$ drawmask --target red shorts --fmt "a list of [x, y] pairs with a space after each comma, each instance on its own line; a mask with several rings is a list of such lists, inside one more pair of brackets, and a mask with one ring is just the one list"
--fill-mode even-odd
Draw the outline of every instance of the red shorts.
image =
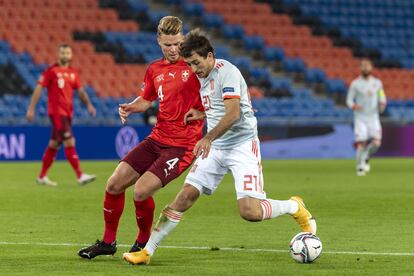
[[148, 137], [147, 137], [125, 156], [122, 161], [126, 162], [128, 164], [141, 175], [147, 171], [154, 173], [161, 181], [163, 186], [167, 185], [171, 181], [181, 175], [191, 164], [194, 158], [193, 151], [179, 147], [175, 147], [161, 144], [153, 139]]
[[73, 136], [71, 124], [72, 118], [68, 116], [58, 115], [49, 115], [50, 120], [52, 125], [51, 138], [52, 139], [57, 141], [60, 143], [65, 140], [72, 138]]

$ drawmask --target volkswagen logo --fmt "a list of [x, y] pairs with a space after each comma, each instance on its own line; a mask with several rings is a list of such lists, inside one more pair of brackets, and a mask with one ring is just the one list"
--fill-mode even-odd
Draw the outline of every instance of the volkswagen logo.
[[119, 130], [116, 136], [115, 143], [116, 151], [118, 155], [121, 159], [139, 143], [139, 138], [137, 133], [134, 128], [133, 128], [129, 126], [125, 126]]

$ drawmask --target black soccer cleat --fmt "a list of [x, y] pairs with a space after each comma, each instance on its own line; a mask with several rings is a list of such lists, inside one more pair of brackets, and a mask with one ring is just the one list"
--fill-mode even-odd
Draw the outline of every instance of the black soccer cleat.
[[78, 255], [83, 258], [90, 259], [92, 259], [100, 255], [113, 255], [116, 253], [117, 249], [116, 245], [116, 241], [110, 244], [108, 244], [103, 241], [101, 241], [97, 240], [96, 243], [91, 245], [91, 246], [83, 248], [79, 250]]
[[135, 242], [129, 251], [129, 253], [137, 252], [143, 250], [141, 249], [145, 248], [146, 243], [138, 243], [136, 240]]

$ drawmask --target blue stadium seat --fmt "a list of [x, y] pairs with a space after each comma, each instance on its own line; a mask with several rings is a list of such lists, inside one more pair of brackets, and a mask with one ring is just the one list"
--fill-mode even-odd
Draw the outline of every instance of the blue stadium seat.
[[265, 60], [270, 61], [279, 61], [283, 60], [284, 56], [284, 53], [283, 48], [277, 47], [265, 47], [263, 51], [263, 56]]
[[209, 28], [220, 28], [223, 26], [224, 22], [224, 20], [222, 16], [218, 14], [214, 13], [204, 13], [202, 16], [202, 20], [204, 25]]
[[240, 25], [235, 25], [225, 24], [222, 29], [223, 35], [225, 38], [236, 39], [242, 39], [244, 35], [244, 30], [242, 26]]
[[264, 41], [263, 37], [259, 36], [251, 36], [245, 35], [243, 38], [244, 48], [245, 46], [246, 50], [260, 50], [264, 48]]
[[204, 7], [202, 4], [198, 3], [189, 3], [185, 1], [183, 1], [183, 2], [181, 5], [183, 9], [185, 14], [189, 16], [200, 16], [202, 15], [204, 11]]

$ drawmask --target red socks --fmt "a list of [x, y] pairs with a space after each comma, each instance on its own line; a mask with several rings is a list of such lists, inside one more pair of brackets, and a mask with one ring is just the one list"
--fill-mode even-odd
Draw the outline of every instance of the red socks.
[[134, 201], [136, 217], [137, 224], [139, 228], [139, 233], [137, 239], [138, 244], [146, 244], [150, 237], [154, 214], [155, 204], [152, 196], [147, 199], [142, 201]]
[[69, 162], [74, 170], [78, 179], [82, 174], [82, 172], [80, 168], [80, 164], [78, 155], [75, 147], [65, 147], [64, 149], [66, 157]]
[[44, 153], [42, 160], [42, 164], [41, 171], [39, 175], [39, 178], [42, 178], [47, 175], [47, 172], [56, 157], [57, 153], [57, 149], [54, 149], [50, 147], [47, 147]]
[[120, 218], [122, 214], [124, 208], [125, 196], [124, 192], [118, 195], [112, 195], [105, 191], [104, 208], [103, 207], [104, 212], [105, 228], [103, 239], [104, 243], [110, 244], [115, 241]]

